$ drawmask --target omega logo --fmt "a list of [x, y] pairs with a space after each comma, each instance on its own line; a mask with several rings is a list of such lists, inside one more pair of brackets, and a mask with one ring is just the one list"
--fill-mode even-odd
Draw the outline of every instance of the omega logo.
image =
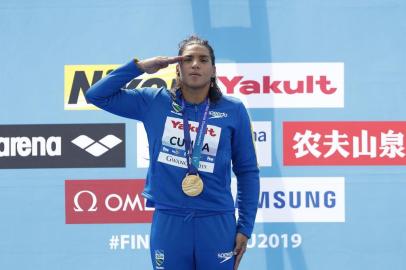
[[[146, 207], [146, 200], [138, 194], [135, 194], [135, 197], [128, 194], [124, 197], [118, 194], [113, 193], [106, 196], [104, 200], [104, 205], [106, 209], [112, 212], [132, 210], [130, 211], [153, 211], [153, 208]], [[91, 191], [87, 190], [83, 190], [76, 193], [74, 197], [74, 206], [75, 204], [74, 211], [77, 212], [94, 212], [98, 211], [98, 199], [95, 193]], [[82, 205], [79, 202], [79, 198], [82, 196], [89, 196], [90, 194], [91, 200], [91, 206], [87, 209], [83, 209]]]

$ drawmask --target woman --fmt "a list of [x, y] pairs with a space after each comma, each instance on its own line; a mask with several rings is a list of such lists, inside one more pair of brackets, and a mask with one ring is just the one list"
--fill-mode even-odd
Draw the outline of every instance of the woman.
[[[178, 57], [156, 57], [140, 61], [134, 60], [118, 68], [92, 86], [86, 93], [87, 100], [102, 109], [118, 115], [142, 121], [147, 132], [149, 144], [150, 164], [143, 194], [147, 200], [147, 205], [156, 208], [151, 227], [151, 257], [154, 269], [179, 270], [203, 269], [208, 270], [237, 269], [253, 229], [257, 209], [259, 189], [259, 174], [248, 113], [243, 104], [237, 99], [222, 95], [216, 81], [216, 71], [214, 51], [207, 41], [193, 35], [180, 43]], [[172, 90], [161, 88], [121, 89], [126, 83], [145, 72], [151, 74], [176, 62], [177, 88]], [[231, 160], [234, 173], [237, 177], [239, 220], [235, 220], [235, 208], [231, 192]]]

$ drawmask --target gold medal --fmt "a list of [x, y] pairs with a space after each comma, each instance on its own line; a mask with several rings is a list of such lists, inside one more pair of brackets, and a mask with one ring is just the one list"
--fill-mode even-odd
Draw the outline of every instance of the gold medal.
[[182, 189], [185, 194], [192, 197], [197, 196], [203, 191], [203, 182], [199, 175], [191, 175], [187, 174], [183, 180], [182, 183]]

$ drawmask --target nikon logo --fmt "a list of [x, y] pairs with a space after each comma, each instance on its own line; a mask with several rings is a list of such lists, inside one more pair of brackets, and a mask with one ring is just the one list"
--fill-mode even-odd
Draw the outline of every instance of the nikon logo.
[[12, 157], [19, 156], [23, 157], [32, 156], [61, 156], [61, 137], [56, 137], [52, 136], [48, 138], [42, 137], [31, 137], [33, 138], [25, 137], [0, 137], [0, 157]]
[[0, 169], [21, 168], [82, 168], [105, 167], [125, 167], [125, 124], [58, 124], [56, 125], [0, 125]]
[[[65, 110], [96, 110], [97, 108], [91, 104], [88, 104], [85, 98], [85, 94], [90, 87], [119, 66], [120, 65], [65, 65], [65, 84], [64, 88]], [[172, 65], [160, 71], [159, 74], [144, 74], [132, 80], [125, 88], [131, 89], [145, 87], [154, 87], [158, 88], [162, 87], [169, 88], [173, 87], [175, 83], [175, 65]]]

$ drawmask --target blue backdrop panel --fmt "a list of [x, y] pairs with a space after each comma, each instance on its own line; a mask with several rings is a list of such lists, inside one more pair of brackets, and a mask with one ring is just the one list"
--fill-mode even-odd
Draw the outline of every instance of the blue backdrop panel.
[[[406, 2], [402, 0], [267, 1], [263, 0], [204, 1], [182, 0], [173, 1], [147, 0], [125, 0], [121, 1], [87, 0], [56, 1], [1, 0], [0, 5], [0, 125], [111, 123], [125, 123], [126, 151], [126, 166], [121, 168], [76, 168], [0, 169], [0, 269], [150, 269], [149, 248], [142, 243], [149, 237], [149, 224], [65, 224], [65, 179], [144, 179], [147, 169], [137, 167], [136, 123], [98, 110], [64, 110], [64, 65], [96, 65], [125, 63], [132, 57], [144, 58], [160, 55], [177, 55], [177, 43], [193, 32], [208, 39], [214, 47], [218, 63], [294, 63], [333, 62], [344, 63], [344, 108], [258, 108], [249, 110], [252, 121], [272, 121], [272, 166], [261, 167], [261, 177], [345, 177], [345, 222], [311, 222], [257, 223], [249, 248], [239, 269], [271, 269], [286, 270], [309, 269], [313, 270], [406, 269], [406, 217], [405, 206], [406, 171], [404, 166], [284, 166], [283, 161], [283, 121], [405, 121], [406, 109], [404, 105], [404, 79], [406, 75]], [[121, 240], [134, 237], [134, 245], [115, 246], [115, 235]], [[0, 152], [4, 150], [4, 143], [0, 144]]]

